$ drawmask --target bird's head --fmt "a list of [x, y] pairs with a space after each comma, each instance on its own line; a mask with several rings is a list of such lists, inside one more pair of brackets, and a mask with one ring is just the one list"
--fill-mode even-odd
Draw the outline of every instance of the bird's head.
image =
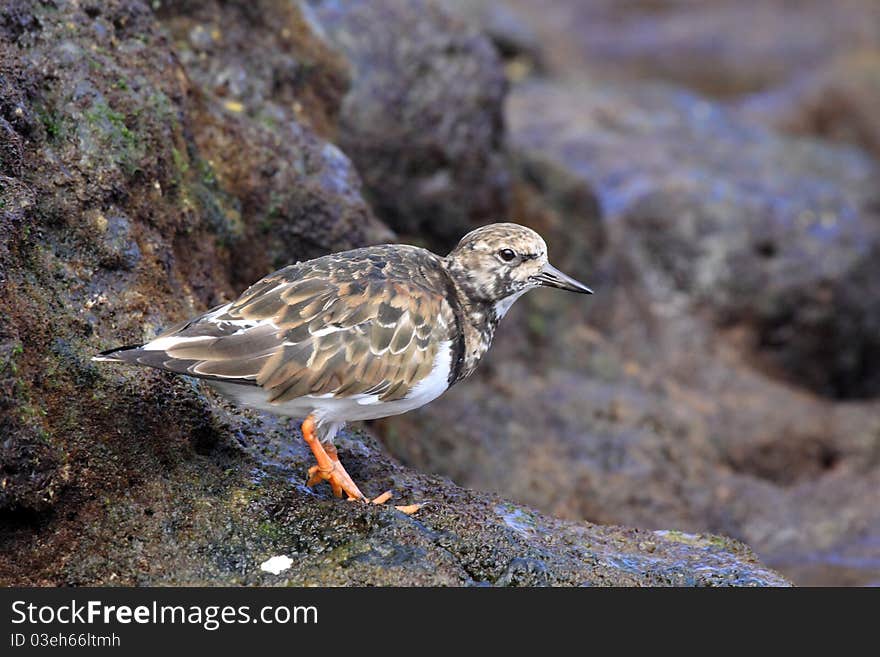
[[494, 305], [497, 318], [502, 317], [517, 298], [530, 289], [542, 286], [553, 287], [580, 293], [593, 294], [590, 288], [558, 270], [548, 262], [546, 243], [535, 231], [515, 223], [495, 223], [476, 229], [465, 235], [445, 259], [446, 266], [458, 284], [471, 300]]

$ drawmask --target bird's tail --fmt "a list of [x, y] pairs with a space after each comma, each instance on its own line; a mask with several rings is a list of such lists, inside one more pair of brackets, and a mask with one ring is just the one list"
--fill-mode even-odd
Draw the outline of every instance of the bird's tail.
[[92, 357], [91, 361], [106, 362], [121, 362], [125, 363], [136, 362], [136, 357], [133, 352], [140, 349], [143, 345], [129, 345], [106, 350]]

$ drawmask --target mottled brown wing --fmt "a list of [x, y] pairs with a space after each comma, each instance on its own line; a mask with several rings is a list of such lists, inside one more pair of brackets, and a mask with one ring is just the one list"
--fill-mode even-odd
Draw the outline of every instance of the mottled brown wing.
[[271, 401], [280, 402], [306, 395], [350, 396], [376, 393], [383, 402], [401, 398], [432, 370], [439, 343], [447, 338], [453, 314], [445, 299], [442, 280], [429, 273], [435, 263], [424, 259], [431, 254], [417, 249], [400, 252], [401, 247], [374, 247], [290, 266], [257, 282], [232, 304], [191, 323], [174, 333], [165, 351], [168, 358], [186, 364], [187, 373], [213, 379], [254, 383], [269, 391]]

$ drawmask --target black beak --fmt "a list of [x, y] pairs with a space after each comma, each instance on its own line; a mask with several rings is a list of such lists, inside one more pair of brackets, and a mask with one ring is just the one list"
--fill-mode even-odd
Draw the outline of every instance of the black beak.
[[586, 294], [594, 294], [590, 288], [574, 279], [547, 263], [544, 266], [541, 272], [532, 278], [541, 285]]

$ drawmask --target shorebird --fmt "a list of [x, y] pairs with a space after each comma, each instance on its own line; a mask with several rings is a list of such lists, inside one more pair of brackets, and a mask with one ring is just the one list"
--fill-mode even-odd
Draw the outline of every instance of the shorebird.
[[546, 243], [534, 230], [512, 223], [495, 223], [471, 231], [445, 258], [415, 246], [395, 244], [368, 247], [332, 254], [288, 266], [261, 279], [234, 300], [169, 329], [145, 344], [115, 348], [94, 356], [94, 360], [137, 364], [203, 379], [236, 404], [285, 416], [303, 418], [302, 433], [317, 462], [308, 472], [309, 487], [326, 480], [337, 497], [368, 501], [341, 463], [332, 439], [345, 422], [396, 416], [429, 403], [472, 372], [491, 345], [497, 325], [520, 295], [542, 285], [591, 295], [592, 290], [549, 264]]

